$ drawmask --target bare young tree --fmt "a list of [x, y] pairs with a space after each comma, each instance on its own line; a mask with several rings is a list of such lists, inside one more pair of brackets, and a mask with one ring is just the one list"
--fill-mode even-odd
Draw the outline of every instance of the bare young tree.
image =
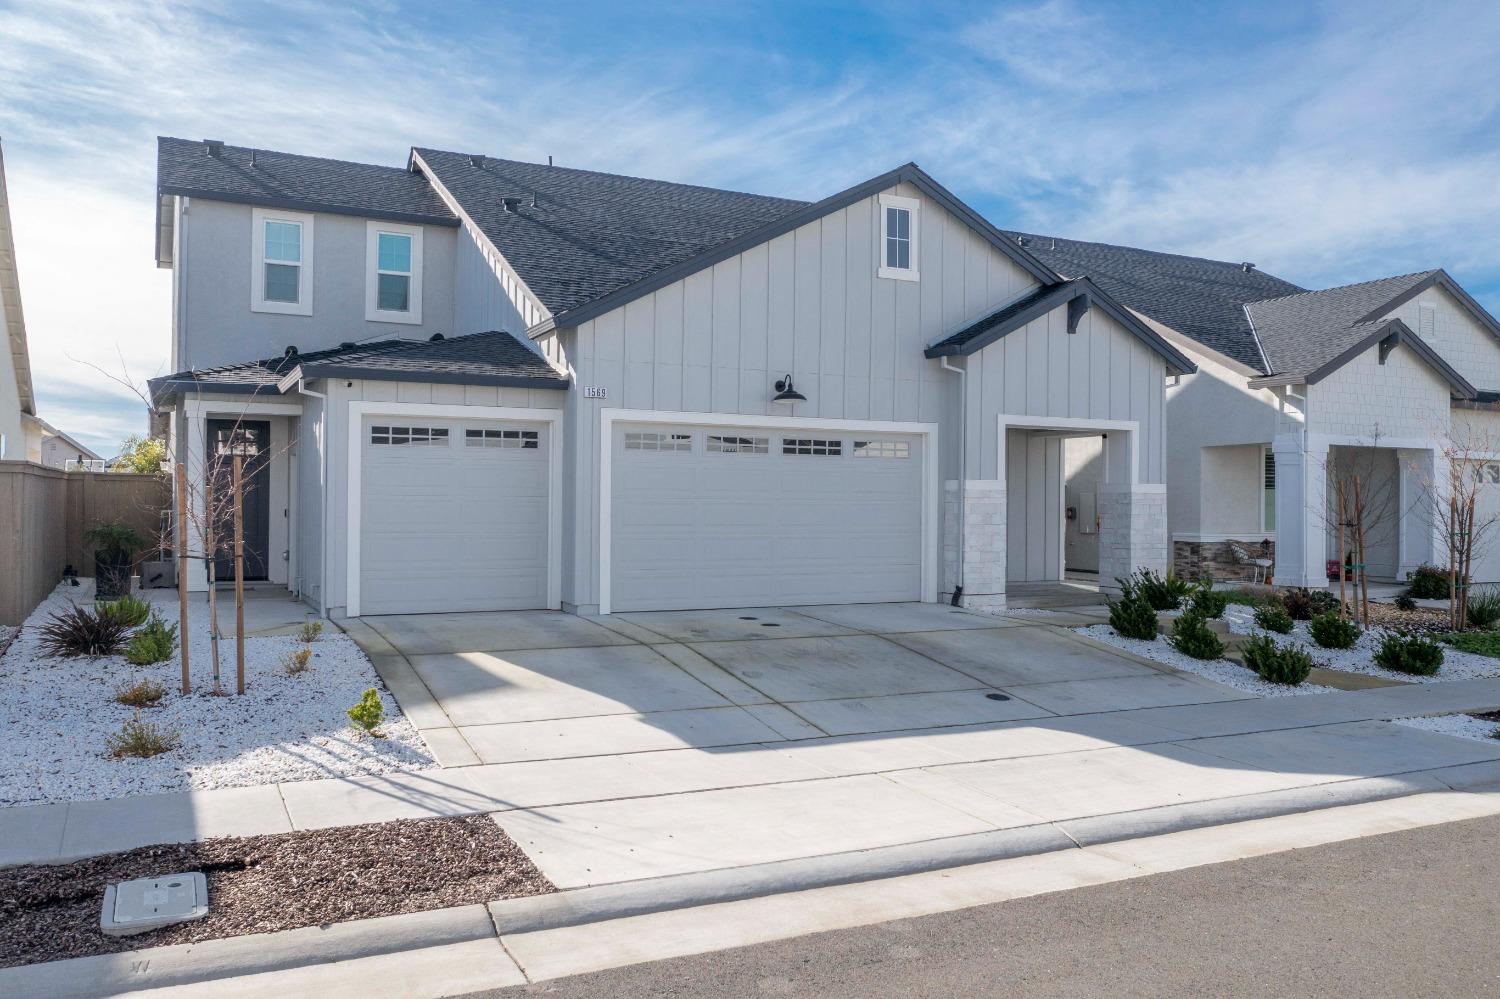
[[1369, 599], [1371, 545], [1395, 538], [1402, 515], [1399, 486], [1400, 468], [1388, 449], [1381, 446], [1382, 432], [1375, 426], [1368, 438], [1357, 445], [1332, 446], [1323, 464], [1327, 493], [1322, 519], [1336, 552], [1335, 571], [1339, 580], [1340, 616], [1355, 618], [1366, 628], [1370, 624]]
[[1467, 626], [1469, 596], [1475, 561], [1489, 552], [1497, 537], [1496, 525], [1500, 522], [1500, 503], [1491, 498], [1500, 493], [1500, 424], [1463, 418], [1437, 430], [1433, 436], [1440, 442], [1433, 468], [1413, 466], [1414, 477], [1421, 483], [1421, 514], [1434, 531], [1436, 544], [1446, 553], [1449, 582], [1449, 625], [1457, 630]]

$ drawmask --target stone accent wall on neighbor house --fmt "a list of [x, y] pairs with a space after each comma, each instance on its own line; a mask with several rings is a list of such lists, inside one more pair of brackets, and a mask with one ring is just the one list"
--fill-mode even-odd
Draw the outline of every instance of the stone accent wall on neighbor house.
[[[1003, 482], [992, 480], [969, 480], [964, 491], [965, 514], [963, 522], [964, 591], [960, 605], [980, 612], [1005, 609], [1006, 569], [1006, 493]], [[949, 600], [958, 580], [959, 522], [959, 489], [957, 480], [945, 481], [944, 502], [943, 599]]]
[[1219, 541], [1199, 541], [1173, 540], [1173, 570], [1178, 577], [1194, 581], [1207, 572], [1215, 581], [1255, 581], [1258, 571], [1252, 563], [1238, 563], [1231, 549], [1231, 544], [1237, 544], [1253, 558], [1275, 559], [1275, 542], [1264, 538], [1252, 539], [1247, 538]]
[[1138, 569], [1148, 568], [1161, 573], [1166, 572], [1169, 556], [1166, 525], [1166, 487], [1159, 485], [1139, 485], [1116, 489], [1101, 483], [1098, 494], [1099, 538], [1099, 579], [1101, 591], [1118, 592], [1117, 578], [1126, 578]]

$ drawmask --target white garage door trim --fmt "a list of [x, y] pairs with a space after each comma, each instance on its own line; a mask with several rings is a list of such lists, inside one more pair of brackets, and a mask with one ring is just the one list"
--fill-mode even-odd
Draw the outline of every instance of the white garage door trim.
[[363, 428], [367, 417], [427, 417], [440, 419], [509, 420], [544, 423], [548, 431], [548, 537], [547, 604], [552, 610], [561, 608], [561, 512], [562, 465], [560, 424], [563, 411], [555, 409], [354, 401], [349, 403], [347, 492], [347, 517], [346, 614], [350, 617], [360, 616], [360, 547], [362, 504], [362, 476]]
[[694, 413], [617, 409], [601, 410], [599, 525], [599, 610], [601, 614], [611, 614], [612, 560], [612, 478], [613, 426], [616, 422], [670, 424], [716, 427], [744, 427], [769, 429], [804, 429], [846, 433], [883, 433], [922, 436], [922, 522], [921, 593], [923, 602], [936, 602], [938, 598], [937, 554], [939, 545], [940, 484], [938, 462], [938, 424], [930, 423], [843, 420], [807, 417], [769, 417], [716, 413]]

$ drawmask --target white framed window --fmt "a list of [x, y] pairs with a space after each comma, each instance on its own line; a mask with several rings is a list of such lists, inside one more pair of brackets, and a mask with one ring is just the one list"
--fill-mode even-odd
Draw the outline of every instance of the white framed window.
[[854, 440], [852, 454], [856, 458], [870, 458], [905, 459], [909, 458], [909, 442], [896, 440], [876, 440], [870, 441]]
[[251, 311], [297, 315], [312, 315], [312, 278], [314, 231], [313, 215], [256, 208], [252, 212], [253, 240], [251, 259]]
[[878, 278], [918, 281], [919, 227], [920, 202], [916, 199], [882, 193], [879, 200], [881, 217]]
[[651, 451], [691, 452], [692, 448], [692, 436], [688, 434], [643, 432], [626, 432], [624, 436], [624, 447], [628, 450]]
[[706, 439], [706, 451], [718, 453], [749, 454], [769, 454], [769, 438], [756, 436], [709, 435]]
[[1263, 447], [1262, 470], [1262, 531], [1274, 532], [1276, 528], [1276, 472], [1274, 452], [1271, 447]]
[[499, 448], [506, 449], [527, 449], [534, 450], [539, 448], [539, 431], [527, 430], [492, 428], [465, 428], [465, 447]]
[[834, 439], [783, 438], [782, 443], [782, 454], [789, 455], [837, 456], [842, 454], [842, 440]]
[[422, 227], [372, 221], [367, 223], [366, 277], [366, 317], [368, 321], [418, 324], [422, 323]]
[[373, 445], [434, 446], [447, 446], [449, 442], [449, 429], [443, 428], [404, 426], [372, 425], [370, 440]]

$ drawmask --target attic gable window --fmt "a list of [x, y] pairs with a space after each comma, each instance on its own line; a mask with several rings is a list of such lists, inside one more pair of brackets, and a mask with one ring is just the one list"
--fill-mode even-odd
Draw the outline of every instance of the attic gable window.
[[881, 236], [879, 249], [880, 259], [877, 277], [901, 280], [919, 280], [917, 264], [920, 202], [916, 199], [885, 194], [880, 196]]
[[413, 324], [421, 324], [422, 227], [375, 222], [367, 222], [366, 299], [366, 317], [367, 321]]
[[313, 217], [307, 214], [254, 209], [252, 213], [253, 234], [251, 286], [252, 290], [251, 311], [301, 315], [312, 315], [311, 277], [313, 242]]

